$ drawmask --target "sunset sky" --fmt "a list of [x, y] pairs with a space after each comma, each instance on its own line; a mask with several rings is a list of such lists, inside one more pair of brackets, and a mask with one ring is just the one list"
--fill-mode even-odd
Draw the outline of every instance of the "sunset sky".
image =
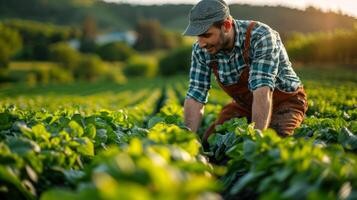
[[[288, 0], [290, 1], [282, 0], [226, 0], [226, 2], [230, 4], [235, 3], [241, 3], [261, 5], [282, 5], [297, 8], [303, 9], [308, 6], [312, 5], [315, 7], [321, 8], [323, 10], [332, 10], [337, 11], [339, 10], [346, 14], [353, 16], [357, 18], [357, 0]], [[104, 0], [110, 2], [123, 2], [141, 4], [152, 4], [173, 3], [186, 3], [193, 4], [199, 1], [197, 0]]]

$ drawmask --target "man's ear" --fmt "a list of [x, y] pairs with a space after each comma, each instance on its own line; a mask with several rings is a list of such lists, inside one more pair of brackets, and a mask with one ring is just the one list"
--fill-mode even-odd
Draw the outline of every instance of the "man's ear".
[[228, 20], [226, 20], [223, 22], [223, 26], [226, 32], [227, 31], [228, 32], [232, 27], [232, 21]]

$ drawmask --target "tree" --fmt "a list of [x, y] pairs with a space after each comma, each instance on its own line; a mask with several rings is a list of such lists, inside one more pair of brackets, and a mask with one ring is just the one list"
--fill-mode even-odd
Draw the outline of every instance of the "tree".
[[76, 50], [72, 48], [66, 43], [60, 42], [61, 43], [57, 43], [50, 46], [50, 59], [61, 64], [63, 68], [67, 69], [73, 72], [76, 67], [78, 66], [78, 62], [80, 61], [80, 53], [76, 51]]
[[20, 52], [16, 56], [17, 59], [28, 60], [49, 60], [49, 46], [54, 43], [62, 41], [66, 41], [76, 36], [75, 34], [70, 33], [74, 31], [70, 28], [66, 27], [42, 23], [33, 21], [25, 20], [6, 20], [2, 23], [7, 27], [17, 31], [20, 35], [22, 39], [22, 48]]
[[161, 28], [159, 21], [155, 20], [147, 20], [145, 21], [140, 21], [136, 27], [137, 37], [136, 44], [135, 42], [134, 48], [140, 51], [147, 51], [155, 49], [171, 49], [179, 46], [183, 44], [183, 39], [181, 35], [177, 33], [173, 32], [166, 31]]
[[97, 51], [97, 53], [103, 60], [112, 61], [126, 61], [132, 56], [135, 54], [135, 51], [125, 43], [123, 42], [111, 42], [113, 43], [104, 44], [104, 45], [99, 47]]
[[174, 75], [180, 73], [188, 73], [190, 67], [191, 55], [191, 50], [192, 50], [191, 46], [182, 46], [182, 47], [172, 50], [166, 54], [163, 58], [160, 59], [159, 64], [159, 70], [160, 74], [165, 75]]
[[99, 56], [94, 54], [86, 54], [82, 56], [81, 57], [78, 67], [75, 69], [74, 73], [75, 77], [81, 79], [85, 80], [94, 81], [105, 73], [105, 70], [103, 66], [103, 63]]
[[146, 51], [154, 49], [157, 49], [161, 47], [161, 37], [160, 39], [161, 34], [161, 30], [160, 23], [156, 20], [148, 20], [146, 21], [140, 21], [137, 25], [135, 31], [136, 29], [137, 35], [137, 39], [134, 48], [141, 51]]
[[139, 76], [146, 77], [154, 77], [157, 73], [157, 62], [156, 60], [152, 58], [148, 58], [136, 56], [129, 58], [127, 66], [125, 66], [124, 70], [124, 74], [131, 77], [141, 77]]
[[80, 51], [86, 53], [92, 53], [96, 51], [96, 45], [95, 41], [97, 34], [96, 22], [94, 18], [90, 16], [87, 16], [84, 21], [82, 27], [82, 34], [80, 47]]
[[20, 36], [18, 32], [12, 29], [7, 27], [0, 23], [0, 73], [4, 72], [8, 66], [10, 60], [13, 55], [17, 53], [17, 51], [21, 49], [22, 45], [22, 41]]

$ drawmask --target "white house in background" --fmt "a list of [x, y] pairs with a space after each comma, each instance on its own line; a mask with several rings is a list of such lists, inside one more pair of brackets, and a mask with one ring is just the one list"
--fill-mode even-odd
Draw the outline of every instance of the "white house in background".
[[[96, 37], [96, 40], [95, 40], [98, 45], [101, 45], [112, 42], [121, 41], [126, 42], [129, 46], [133, 46], [136, 40], [136, 36], [135, 32], [131, 31], [126, 31], [128, 32], [113, 32], [105, 34], [100, 35]], [[80, 41], [77, 39], [73, 39], [68, 42], [69, 44], [72, 48], [79, 49], [80, 45]]]

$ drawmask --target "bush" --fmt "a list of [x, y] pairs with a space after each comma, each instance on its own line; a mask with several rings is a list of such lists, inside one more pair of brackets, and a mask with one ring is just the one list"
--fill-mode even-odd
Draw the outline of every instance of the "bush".
[[122, 71], [119, 67], [115, 66], [112, 66], [104, 64], [103, 67], [105, 68], [102, 70], [106, 71], [98, 78], [100, 80], [112, 82], [120, 84], [126, 83], [127, 80]]
[[121, 42], [113, 42], [101, 46], [98, 48], [97, 53], [103, 60], [112, 61], [126, 61], [135, 54], [135, 51], [125, 43]]
[[56, 43], [62, 41], [67, 41], [70, 39], [79, 36], [73, 31], [77, 31], [75, 29], [68, 27], [54, 25], [32, 21], [26, 20], [19, 20], [16, 19], [12, 20], [4, 20], [4, 25], [15, 30], [19, 33], [22, 39], [23, 43], [23, 47], [21, 51], [17, 56], [17, 59], [26, 60], [49, 60], [49, 48], [50, 44]]
[[94, 54], [83, 54], [81, 57], [78, 67], [75, 69], [74, 73], [75, 77], [81, 79], [85, 80], [94, 81], [98, 79], [101, 76], [105, 74], [105, 70], [103, 66], [103, 63], [99, 56], [98, 56]]
[[73, 71], [78, 65], [79, 60], [80, 62], [80, 53], [78, 52], [67, 44], [60, 42], [62, 43], [57, 43], [50, 46], [50, 59], [53, 61], [57, 62], [62, 65], [62, 67], [71, 71]]
[[191, 46], [184, 46], [182, 47], [171, 51], [159, 61], [159, 70], [160, 74], [165, 75], [173, 75], [179, 73], [188, 73], [190, 67], [191, 53]]
[[50, 74], [50, 78], [51, 82], [60, 83], [69, 83], [73, 81], [74, 79], [72, 73], [70, 71], [62, 69], [57, 67], [58, 68], [52, 68], [49, 72]]
[[181, 34], [172, 32], [164, 31], [157, 20], [146, 20], [142, 21], [139, 21], [139, 22], [136, 27], [135, 30], [137, 34], [137, 39], [134, 48], [139, 51], [149, 51], [157, 49], [167, 49], [174, 48], [182, 44], [183, 40], [183, 38]]
[[137, 76], [152, 77], [156, 75], [157, 73], [157, 64], [155, 60], [154, 59], [137, 57], [132, 57], [134, 58], [129, 59], [127, 66], [124, 69], [124, 71], [125, 75], [130, 76]]
[[305, 35], [297, 33], [293, 34], [287, 42], [286, 48], [291, 60], [304, 63], [333, 63], [338, 64], [357, 65], [357, 46], [355, 45], [357, 41], [357, 26], [352, 30], [336, 30], [332, 32], [326, 33], [313, 33]]
[[21, 49], [22, 43], [21, 38], [19, 34], [16, 30], [9, 28], [0, 23], [0, 75], [8, 66], [9, 62], [11, 58], [17, 51]]
[[26, 76], [26, 82], [27, 82], [29, 86], [33, 86], [37, 84], [61, 83], [68, 83], [73, 81], [73, 77], [72, 74], [68, 71], [58, 67], [55, 67], [51, 68], [39, 68], [30, 70]]

